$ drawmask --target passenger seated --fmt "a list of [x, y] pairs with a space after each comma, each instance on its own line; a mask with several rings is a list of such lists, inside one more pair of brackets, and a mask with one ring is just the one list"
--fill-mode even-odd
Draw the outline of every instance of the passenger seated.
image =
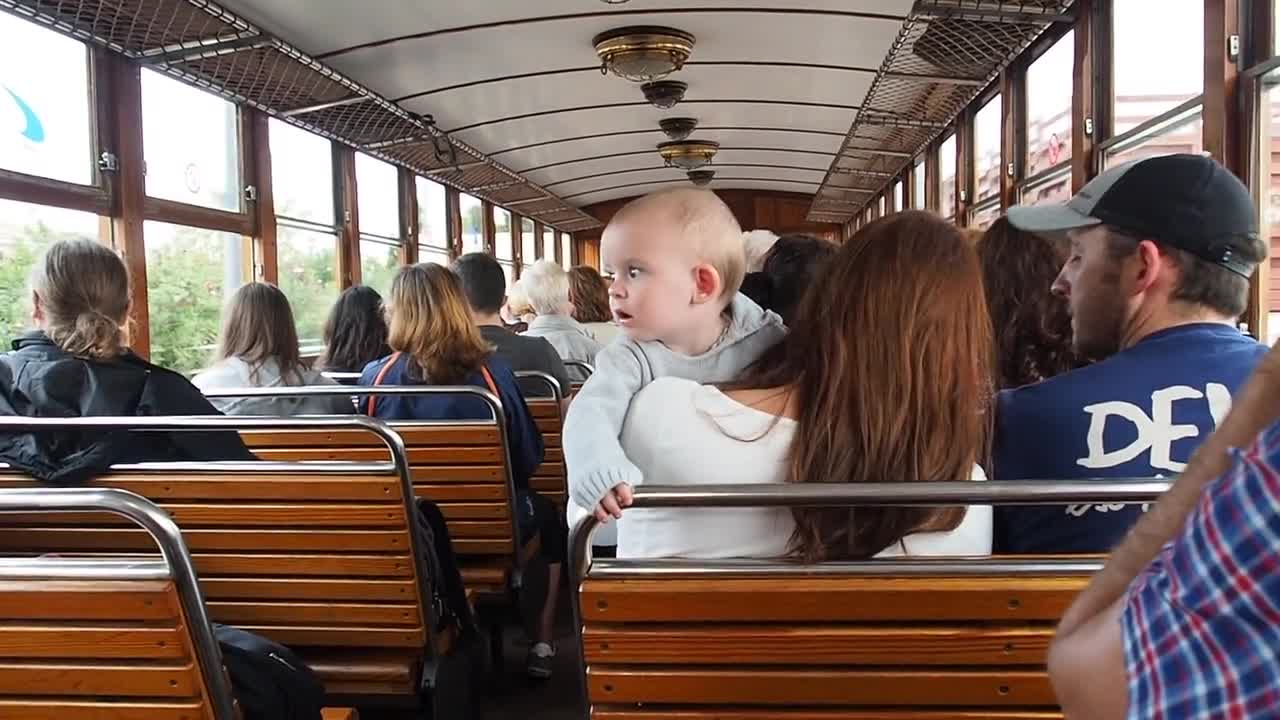
[[[220, 415], [217, 411], [183, 375], [146, 362], [128, 349], [129, 277], [125, 264], [111, 249], [89, 239], [55, 241], [33, 267], [30, 284], [34, 330], [13, 340], [13, 351], [0, 355], [0, 415], [63, 418], [109, 416]], [[198, 432], [144, 433], [93, 429], [82, 431], [0, 433], [0, 460], [41, 480], [61, 484], [78, 484], [106, 471], [113, 464], [152, 461], [256, 460], [234, 432]]]
[[838, 249], [835, 244], [812, 236], [801, 234], [790, 234], [778, 238], [763, 259], [763, 269], [757, 273], [749, 273], [744, 280], [742, 292], [757, 302], [762, 308], [776, 312], [789, 327], [794, 321], [795, 309], [820, 268], [826, 264]]
[[[562, 360], [594, 364], [596, 355], [603, 347], [587, 329], [572, 317], [573, 307], [569, 300], [569, 284], [568, 275], [555, 261], [539, 260], [521, 278], [520, 283], [536, 314], [525, 333], [525, 337], [540, 337], [546, 339], [556, 350]], [[588, 374], [577, 367], [567, 369], [571, 382], [584, 382]], [[566, 386], [561, 389], [567, 394], [570, 389]]]
[[[193, 378], [193, 383], [204, 393], [212, 390], [256, 387], [271, 388], [302, 386], [334, 386], [335, 382], [304, 366], [300, 354], [295, 323], [290, 304], [284, 293], [272, 284], [253, 282], [243, 286], [234, 293], [224, 309], [216, 363]], [[251, 397], [210, 399], [213, 405], [228, 415], [248, 415], [351, 414], [355, 409], [349, 396], [299, 396], [295, 397]]]
[[368, 363], [391, 354], [387, 342], [387, 327], [383, 312], [382, 296], [369, 286], [357, 285], [348, 288], [341, 293], [330, 312], [325, 324], [323, 335], [326, 348], [315, 365], [323, 371], [359, 373]]
[[[983, 480], [981, 461], [989, 425], [991, 330], [984, 304], [978, 259], [958, 228], [927, 212], [907, 211], [871, 223], [840, 248], [806, 294], [789, 335], [725, 389], [672, 377], [656, 379], [636, 396], [626, 419], [622, 445], [643, 473], [667, 485], [953, 481]], [[991, 548], [992, 515], [989, 506], [938, 508], [863, 507], [704, 509], [629, 509], [618, 523], [618, 557], [762, 558], [791, 557], [807, 562], [905, 555], [985, 555]]]
[[620, 329], [613, 321], [613, 316], [609, 306], [608, 283], [595, 268], [583, 265], [573, 267], [569, 272], [569, 297], [573, 307], [573, 317], [591, 332], [600, 345], [609, 345], [620, 333]]
[[688, 188], [655, 193], [631, 202], [613, 216], [602, 235], [602, 257], [605, 267], [616, 275], [609, 291], [612, 309], [626, 337], [609, 345], [597, 355], [596, 372], [581, 388], [568, 412], [562, 437], [572, 503], [605, 521], [610, 514], [617, 518], [630, 500], [630, 488], [642, 482], [642, 472], [626, 454], [619, 441], [626, 412], [636, 393], [658, 377], [679, 377], [698, 382], [724, 382], [732, 380], [784, 336], [782, 320], [737, 292], [744, 274], [745, 260], [741, 228], [729, 208], [711, 191]]
[[553, 376], [566, 393], [570, 384], [569, 375], [556, 349], [544, 338], [520, 335], [508, 329], [499, 313], [506, 297], [506, 281], [501, 267], [495, 258], [485, 253], [471, 253], [462, 256], [453, 263], [452, 269], [461, 283], [474, 323], [478, 327], [483, 340], [495, 348], [495, 355], [516, 371], [538, 371]]
[[[1052, 288], [1068, 300], [1075, 351], [1099, 362], [998, 396], [992, 475], [998, 479], [1065, 480], [1167, 476], [1181, 472], [1194, 451], [1228, 412], [1232, 396], [1268, 349], [1237, 330], [1234, 323], [1246, 307], [1250, 275], [1266, 255], [1249, 191], [1233, 174], [1206, 156], [1184, 154], [1145, 159], [1117, 166], [1099, 175], [1066, 204], [1009, 209], [1009, 223], [1027, 233], [1067, 232], [1071, 254]], [[997, 511], [996, 551], [1007, 553], [1109, 552], [1144, 511], [1141, 505], [1082, 504], [1067, 506], [1006, 507]]]
[[[554, 654], [554, 621], [561, 566], [567, 554], [567, 527], [555, 504], [529, 489], [529, 481], [544, 458], [544, 443], [508, 364], [498, 357], [473, 324], [457, 276], [438, 264], [418, 264], [401, 268], [392, 283], [387, 309], [392, 355], [370, 363], [363, 371], [359, 385], [470, 385], [491, 391], [502, 403], [522, 536], [527, 543], [537, 533], [542, 556], [548, 564], [550, 573], [547, 595], [526, 666], [530, 675], [537, 678], [549, 678]], [[491, 418], [490, 407], [478, 398], [462, 395], [364, 397], [359, 409], [375, 417], [391, 420], [458, 420]]]
[[1003, 217], [996, 220], [977, 244], [982, 270], [987, 304], [996, 336], [996, 390], [1003, 390], [1028, 385], [1079, 367], [1086, 364], [1073, 347], [1070, 312], [1065, 298], [1052, 292], [1052, 285], [1069, 255], [1066, 237], [1046, 237], [1019, 231]]

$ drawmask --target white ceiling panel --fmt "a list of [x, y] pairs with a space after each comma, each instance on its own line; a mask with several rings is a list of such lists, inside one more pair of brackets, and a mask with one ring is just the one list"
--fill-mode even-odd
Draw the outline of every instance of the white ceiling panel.
[[[655, 149], [651, 148], [643, 153], [603, 158], [552, 167], [522, 174], [554, 192], [559, 192], [559, 184], [571, 180], [626, 172], [644, 168], [657, 168], [662, 166], [662, 161]], [[715, 159], [716, 166], [758, 166], [806, 168], [824, 174], [830, 163], [829, 155], [764, 150], [721, 148]]]
[[[577, 201], [577, 196], [590, 192], [596, 189], [626, 184], [638, 184], [652, 181], [673, 180], [687, 180], [686, 172], [675, 168], [659, 167], [629, 172], [619, 172], [606, 177], [600, 177], [563, 183], [549, 189], [562, 197]], [[768, 167], [733, 167], [716, 164], [707, 168], [727, 177], [748, 178], [773, 181], [788, 184], [795, 182], [818, 184], [824, 178], [825, 171], [783, 169]]]
[[[643, 183], [619, 188], [605, 189], [571, 199], [572, 203], [579, 206], [585, 206], [613, 199], [631, 197], [675, 186], [686, 179], [673, 182], [659, 183]], [[735, 179], [731, 177], [714, 179], [710, 186], [712, 190], [729, 189], [746, 189], [769, 190], [804, 193], [813, 193], [818, 187], [818, 183], [782, 183]]]
[[[620, 26], [617, 20], [606, 16], [532, 23], [515, 29], [501, 26], [402, 41], [348, 52], [324, 60], [338, 70], [394, 99], [444, 87], [526, 73], [598, 66], [591, 40], [597, 33]], [[793, 13], [690, 13], [679, 15], [650, 14], [628, 17], [628, 24], [674, 24], [698, 37], [691, 60], [705, 62], [749, 60], [770, 63], [797, 63], [878, 69], [902, 22], [851, 16], [834, 16]]]
[[[501, 118], [556, 111], [567, 108], [643, 102], [642, 92], [637, 85], [590, 70], [489, 83], [444, 91], [402, 101], [401, 106], [413, 111], [432, 114], [440, 127], [458, 128]], [[800, 72], [789, 66], [691, 65], [677, 75], [679, 80], [688, 84], [687, 100], [723, 99], [768, 100], [783, 102], [818, 103], [856, 107], [863, 101], [873, 79], [874, 73], [821, 68], [807, 68]]]
[[[490, 124], [457, 133], [455, 137], [485, 152], [494, 152], [510, 147], [573, 137], [620, 128], [657, 127], [661, 117], [687, 115], [698, 117], [703, 126], [718, 126], [791, 127], [840, 133], [846, 133], [855, 116], [855, 111], [829, 108], [751, 103], [723, 103], [692, 101], [678, 106], [672, 111], [663, 111], [647, 105], [607, 108], [596, 108], [531, 117]], [[527, 166], [531, 163], [511, 158], [511, 153], [503, 160], [516, 166]]]
[[[222, 0], [220, 4], [312, 54], [321, 54], [348, 47], [414, 34], [436, 32], [489, 23], [528, 22], [531, 18], [589, 14], [610, 15], [611, 24], [637, 24], [635, 10], [668, 11], [687, 8], [686, 0], [647, 0], [612, 6], [586, 0], [476, 0], [453, 2], [434, 0], [368, 0], [362, 3], [345, 0]], [[698, 8], [723, 9], [758, 8], [852, 13], [857, 12], [905, 17], [914, 0], [698, 0]], [[342, 33], [335, 33], [333, 28], [342, 28]]]
[[[668, 139], [655, 127], [652, 131], [582, 138], [519, 149], [509, 153], [502, 152], [490, 153], [497, 160], [506, 162], [518, 171], [543, 167], [554, 163], [574, 161], [617, 153], [653, 151], [657, 144]], [[767, 148], [780, 147], [801, 151], [820, 152], [830, 156], [837, 152], [843, 136], [839, 134], [823, 134], [797, 131], [793, 128], [758, 129], [700, 125], [696, 134], [708, 134], [726, 146]]]

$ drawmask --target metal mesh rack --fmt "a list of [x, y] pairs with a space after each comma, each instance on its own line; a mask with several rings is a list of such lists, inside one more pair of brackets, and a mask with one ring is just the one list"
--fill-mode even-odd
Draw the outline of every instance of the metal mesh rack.
[[[362, 85], [351, 80], [208, 0], [0, 0], [0, 7], [66, 34], [105, 47], [180, 79], [424, 175], [455, 188], [500, 204], [504, 198], [547, 197], [546, 207], [563, 211], [539, 218], [563, 230], [575, 231], [600, 227], [598, 220], [460, 141], [444, 136], [439, 130]], [[435, 144], [452, 146], [454, 157], [442, 159]], [[461, 168], [451, 172], [439, 172], [451, 166]]]
[[[844, 222], [865, 207], [930, 142], [1026, 47], [1054, 22], [1070, 20], [1066, 13], [1073, 0], [917, 0], [873, 81], [859, 112], [816, 194], [807, 218], [812, 221]], [[858, 204], [832, 204], [850, 187], [871, 191]], [[901, 155], [875, 155], [853, 148], [869, 146]], [[877, 171], [888, 176], [849, 175], [848, 169]]]

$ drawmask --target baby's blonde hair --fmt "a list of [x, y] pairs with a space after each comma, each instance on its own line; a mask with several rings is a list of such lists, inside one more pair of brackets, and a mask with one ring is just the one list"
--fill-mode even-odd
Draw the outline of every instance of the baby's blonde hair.
[[666, 222], [672, 224], [694, 252], [699, 262], [705, 262], [716, 270], [723, 284], [720, 300], [726, 305], [740, 287], [746, 271], [746, 260], [742, 229], [729, 207], [712, 191], [693, 188], [678, 188], [653, 193], [632, 201], [616, 213], [610, 221], [610, 225], [636, 219], [649, 223]]

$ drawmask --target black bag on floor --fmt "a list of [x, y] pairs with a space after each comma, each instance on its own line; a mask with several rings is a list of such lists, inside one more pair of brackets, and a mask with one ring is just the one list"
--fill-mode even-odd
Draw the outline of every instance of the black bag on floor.
[[213, 631], [219, 644], [235, 697], [238, 702], [244, 720], [319, 720], [325, 701], [324, 687], [312, 670], [288, 648], [258, 635], [229, 626], [213, 623]]

